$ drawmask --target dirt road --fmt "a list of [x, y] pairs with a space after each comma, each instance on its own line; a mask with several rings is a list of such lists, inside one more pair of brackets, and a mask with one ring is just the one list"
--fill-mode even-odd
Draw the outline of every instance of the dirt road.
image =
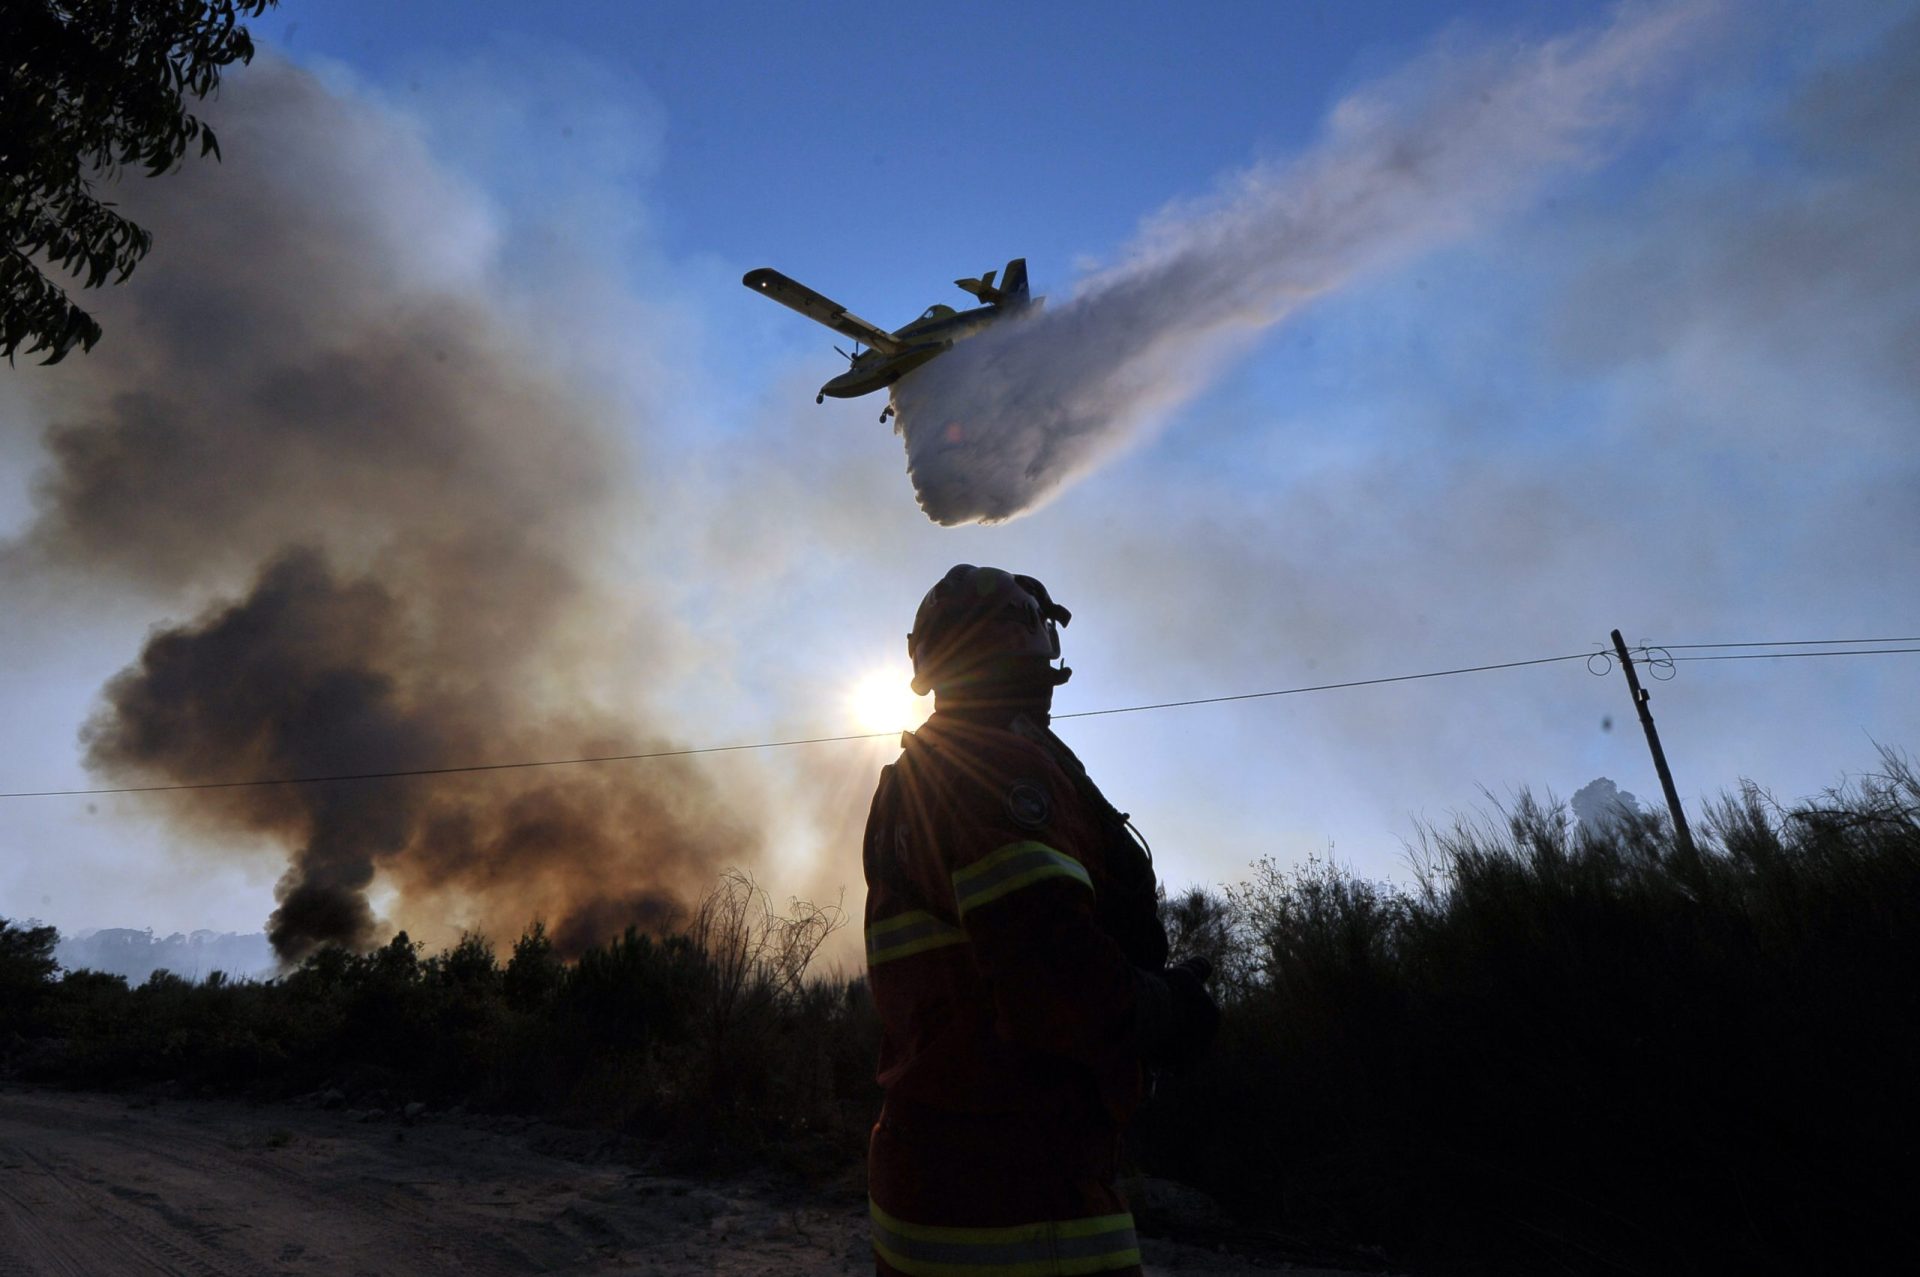
[[[857, 1189], [816, 1197], [770, 1181], [697, 1182], [609, 1160], [600, 1138], [538, 1125], [425, 1115], [413, 1124], [338, 1111], [0, 1088], [0, 1277], [110, 1277], [117, 1274], [246, 1277], [262, 1274], [501, 1277], [524, 1274], [830, 1274], [870, 1272], [862, 1199]], [[1180, 1243], [1147, 1239], [1147, 1268], [1202, 1276], [1248, 1271], [1249, 1261]]]

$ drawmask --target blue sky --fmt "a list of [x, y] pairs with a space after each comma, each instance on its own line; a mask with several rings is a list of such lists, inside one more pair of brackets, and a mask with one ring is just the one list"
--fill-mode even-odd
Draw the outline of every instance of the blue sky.
[[[42, 432], [164, 369], [148, 330], [186, 307], [183, 263], [219, 250], [251, 264], [222, 285], [234, 310], [285, 266], [252, 245], [244, 209], [310, 201], [319, 240], [367, 298], [264, 311], [314, 325], [233, 366], [308, 365], [352, 323], [445, 296], [477, 309], [519, 362], [584, 396], [583, 433], [610, 445], [603, 489], [570, 529], [584, 594], [542, 639], [537, 691], [484, 747], [488, 758], [572, 745], [552, 722], [591, 705], [599, 732], [694, 746], [846, 730], [848, 687], [892, 667], [919, 594], [956, 560], [1035, 572], [1074, 610], [1063, 712], [1592, 650], [1617, 625], [1634, 641], [1697, 642], [1920, 633], [1906, 587], [1920, 548], [1913, 218], [1914, 6], [1709, 6], [1698, 30], [1609, 87], [1603, 116], [1562, 159], [1486, 161], [1511, 194], [1447, 188], [1397, 198], [1383, 214], [1387, 249], [1336, 260], [1317, 295], [1271, 322], [1229, 323], [1194, 349], [1212, 373], [1139, 421], [1035, 512], [1000, 526], [939, 528], [920, 515], [876, 399], [814, 406], [812, 388], [836, 371], [831, 334], [742, 290], [742, 271], [771, 264], [889, 327], [957, 293], [947, 281], [1026, 255], [1038, 290], [1061, 301], [1141, 253], [1147, 218], [1207, 244], [1195, 207], [1262, 183], [1286, 197], [1352, 162], [1330, 117], [1365, 102], [1411, 133], [1466, 67], [1498, 80], [1557, 38], [1615, 29], [1671, 6], [1212, 5], [1199, 20], [1168, 6], [518, 6], [290, 3], [256, 28], [267, 57], [230, 83], [221, 173], [177, 177], [231, 195], [154, 212], [175, 234], [103, 310], [108, 344], [58, 371], [20, 366], [0, 380], [6, 609], [0, 789], [91, 784], [75, 734], [149, 632], [237, 598], [280, 541], [317, 539], [341, 562], [403, 551], [431, 520], [433, 487], [408, 489], [398, 514], [363, 476], [329, 521], [294, 536], [272, 508], [235, 505], [235, 533], [189, 537], [162, 569], [120, 547], [60, 540], [60, 483]], [[1529, 785], [1564, 796], [1600, 774], [1643, 796], [1658, 793], [1622, 687], [1570, 665], [1080, 722], [1062, 729], [1152, 839], [1171, 882], [1232, 880], [1253, 857], [1328, 854], [1373, 876], [1405, 878], [1415, 829]], [[285, 841], [162, 801], [0, 802], [0, 916], [39, 915], [62, 925], [255, 928], [271, 908]], [[1920, 743], [1915, 657], [1685, 665], [1654, 697], [1682, 793], [1696, 803], [1749, 776], [1791, 800], [1874, 764], [1874, 744]], [[778, 892], [860, 894], [856, 836], [884, 743], [715, 759], [698, 770], [750, 828], [739, 848]], [[392, 920], [433, 936], [498, 914], [391, 861], [373, 892]], [[326, 86], [300, 130], [282, 59]], [[503, 452], [530, 476], [546, 464], [536, 439]], [[236, 484], [295, 483], [267, 460]]]
[[[745, 244], [803, 274], [827, 270], [878, 307], [913, 310], [924, 289], [898, 262], [1004, 260], [1011, 244], [1054, 269], [1127, 238], [1142, 212], [1201, 188], [1260, 153], [1297, 146], [1313, 134], [1325, 104], [1370, 71], [1390, 67], [1461, 16], [1427, 5], [1219, 5], [1202, 22], [1170, 5], [713, 5], [691, 10], [614, 3], [543, 7], [490, 3], [404, 6], [352, 3], [285, 7], [258, 28], [294, 57], [337, 59], [392, 92], [407, 94], [477, 60], [506, 75], [548, 58], [591, 63], [600, 84], [647, 124], [641, 147], [653, 160], [632, 193], [648, 200], [662, 249], [677, 256], [738, 253]], [[564, 132], [581, 109], [564, 82], [546, 81], [530, 108], [551, 147], [566, 148], [581, 136]], [[1474, 14], [1475, 24], [1506, 27], [1535, 6], [1489, 5]], [[536, 181], [540, 166], [505, 156], [504, 183]], [[1568, 19], [1593, 6], [1564, 6]]]

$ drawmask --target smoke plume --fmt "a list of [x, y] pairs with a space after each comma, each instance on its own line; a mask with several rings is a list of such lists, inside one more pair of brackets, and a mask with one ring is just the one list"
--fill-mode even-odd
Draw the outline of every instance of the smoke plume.
[[1528, 47], [1441, 52], [1338, 104], [1317, 147], [1289, 163], [1257, 166], [1235, 176], [1215, 198], [1165, 209], [1140, 235], [1124, 262], [1084, 281], [1065, 303], [989, 329], [905, 378], [892, 392], [913, 482], [926, 515], [944, 525], [1005, 520], [1035, 508], [1202, 389], [1218, 367], [1251, 337], [1317, 295], [1473, 229], [1526, 196], [1557, 168], [1597, 160], [1628, 115], [1632, 96], [1702, 29], [1709, 4], [1622, 8], [1606, 27]]
[[[39, 483], [37, 520], [8, 553], [14, 567], [114, 578], [157, 599], [187, 600], [197, 616], [154, 629], [137, 660], [112, 680], [84, 734], [90, 766], [116, 783], [190, 784], [396, 771], [644, 749], [663, 743], [642, 725], [597, 712], [574, 685], [596, 624], [628, 613], [594, 581], [595, 545], [621, 495], [626, 464], [606, 426], [612, 411], [553, 372], [489, 280], [499, 237], [480, 201], [441, 172], [419, 136], [397, 117], [324, 88], [309, 74], [265, 59], [227, 85], [215, 119], [227, 158], [125, 190], [128, 209], [155, 232], [156, 251], [133, 281], [100, 306], [108, 337], [83, 367], [38, 381], [50, 463]], [[670, 765], [632, 769], [502, 770], [471, 775], [214, 788], [165, 796], [169, 816], [197, 830], [272, 837], [290, 854], [268, 930], [284, 960], [326, 943], [367, 946], [387, 921], [443, 933], [464, 926], [507, 936], [540, 917], [565, 949], [663, 920], [719, 866], [752, 854], [756, 834], [694, 769]], [[378, 919], [369, 892], [397, 891], [391, 919]]]
[[1601, 837], [1611, 830], [1640, 816], [1643, 810], [1635, 795], [1620, 788], [1609, 778], [1599, 777], [1578, 789], [1569, 801], [1569, 807], [1580, 826]]

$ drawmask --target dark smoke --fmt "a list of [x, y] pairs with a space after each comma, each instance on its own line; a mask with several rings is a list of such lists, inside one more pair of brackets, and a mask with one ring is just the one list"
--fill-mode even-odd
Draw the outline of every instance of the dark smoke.
[[[401, 611], [378, 581], [336, 582], [313, 551], [294, 550], [271, 563], [245, 601], [219, 610], [197, 625], [162, 631], [149, 640], [138, 665], [120, 674], [106, 690], [106, 704], [86, 730], [89, 764], [108, 775], [155, 775], [189, 782], [255, 777], [301, 777], [430, 766], [449, 757], [447, 737], [465, 734], [445, 710], [406, 703]], [[283, 838], [296, 847], [268, 931], [278, 953], [297, 954], [317, 941], [371, 945], [376, 923], [365, 897], [377, 865], [402, 851], [409, 841], [425, 786], [409, 781], [274, 786], [226, 793], [217, 798], [229, 819]]]
[[[116, 783], [194, 783], [414, 769], [643, 749], [663, 743], [643, 725], [596, 712], [579, 688], [603, 625], [632, 629], [631, 606], [593, 585], [599, 542], [622, 494], [623, 459], [611, 441], [611, 409], [566, 383], [517, 326], [490, 279], [499, 234], [475, 198], [441, 174], [418, 135], [392, 116], [329, 91], [304, 72], [265, 60], [232, 79], [214, 117], [226, 159], [124, 189], [127, 209], [155, 232], [156, 251], [131, 283], [102, 301], [103, 346], [31, 383], [49, 446], [34, 525], [6, 554], [10, 569], [110, 578], [199, 616], [155, 630], [136, 662], [111, 681], [84, 737], [91, 766]], [[472, 926], [508, 937], [537, 916], [573, 950], [632, 925], [659, 926], [724, 862], [751, 859], [757, 836], [693, 768], [649, 763], [617, 770], [582, 768], [204, 790], [163, 800], [175, 822], [215, 833], [271, 836], [290, 854], [269, 929], [285, 960], [323, 944], [371, 945], [388, 922], [444, 932]], [[399, 893], [385, 921], [368, 897], [384, 888]]]

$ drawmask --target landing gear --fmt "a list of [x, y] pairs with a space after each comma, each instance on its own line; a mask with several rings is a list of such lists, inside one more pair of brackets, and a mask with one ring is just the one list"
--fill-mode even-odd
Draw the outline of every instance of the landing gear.
[[823, 404], [824, 400], [824, 394], [817, 394], [816, 399], [816, 405]]
[[886, 424], [890, 418], [896, 414], [896, 409], [891, 404], [880, 413], [879, 420], [880, 424]]

